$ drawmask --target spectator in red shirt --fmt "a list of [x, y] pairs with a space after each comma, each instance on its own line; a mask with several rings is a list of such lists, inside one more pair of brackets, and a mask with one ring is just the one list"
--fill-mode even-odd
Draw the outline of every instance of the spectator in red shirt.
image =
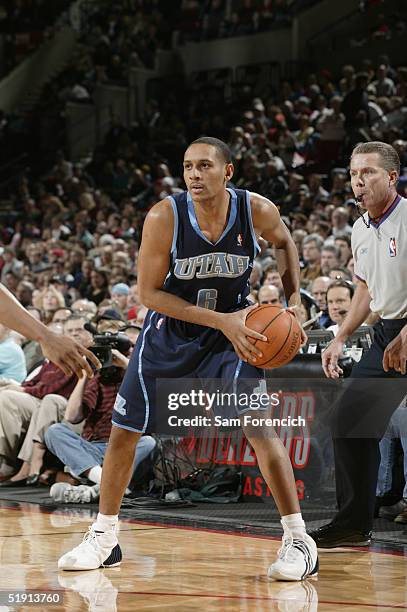
[[[73, 424], [86, 420], [81, 435], [75, 433], [67, 423], [56, 423], [50, 426], [45, 435], [45, 443], [49, 450], [61, 460], [75, 478], [87, 478], [98, 486], [91, 486], [81, 485], [77, 487], [64, 483], [56, 483], [51, 489], [51, 496], [58, 501], [67, 502], [89, 502], [94, 500], [98, 497], [102, 471], [102, 465], [110, 434], [112, 413], [114, 405], [124, 372], [127, 368], [129, 361], [127, 357], [115, 349], [112, 349], [113, 365], [122, 369], [120, 380], [113, 382], [104, 382], [103, 377], [103, 370], [88, 382], [83, 379], [79, 379], [72, 394], [69, 398], [65, 415], [65, 420]], [[133, 472], [143, 459], [152, 452], [156, 444], [155, 440], [150, 436], [143, 436], [140, 441], [142, 447], [136, 451], [132, 473], [128, 475], [130, 480]]]
[[51, 362], [46, 361], [36, 376], [30, 380], [22, 383], [22, 385], [10, 384], [0, 388], [0, 480], [7, 480], [17, 469], [17, 457], [22, 441], [34, 412], [38, 410], [42, 402], [52, 403], [56, 409], [69, 397], [75, 387], [77, 379], [75, 374], [68, 376], [63, 373], [61, 369]]
[[[28, 393], [39, 394], [43, 396], [38, 405], [34, 409], [29, 420], [27, 432], [18, 454], [18, 459], [23, 462], [18, 471], [11, 479], [3, 481], [0, 486], [15, 487], [27, 485], [31, 486], [38, 483], [46, 448], [44, 444], [44, 435], [49, 426], [63, 419], [67, 403], [67, 399], [70, 392], [65, 394], [63, 380], [62, 385], [56, 380], [55, 392], [46, 395], [47, 388], [51, 378], [55, 378], [54, 368], [49, 368], [47, 363], [32, 380], [24, 382], [22, 388]], [[93, 344], [93, 335], [85, 329], [86, 317], [79, 315], [72, 315], [64, 323], [64, 333], [88, 349]], [[13, 412], [3, 416], [5, 420], [15, 417]], [[56, 393], [61, 386], [61, 394]], [[74, 376], [71, 387], [76, 381]], [[21, 393], [18, 400], [21, 401]]]

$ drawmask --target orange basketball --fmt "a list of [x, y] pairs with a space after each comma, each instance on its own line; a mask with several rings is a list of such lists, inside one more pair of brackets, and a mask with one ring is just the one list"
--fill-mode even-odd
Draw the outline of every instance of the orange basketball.
[[280, 306], [266, 304], [260, 306], [249, 313], [246, 319], [246, 326], [262, 334], [268, 338], [268, 342], [248, 338], [254, 345], [261, 350], [263, 356], [251, 363], [257, 367], [267, 368], [265, 369], [277, 368], [287, 364], [295, 357], [299, 350], [301, 345], [301, 328], [295, 316]]

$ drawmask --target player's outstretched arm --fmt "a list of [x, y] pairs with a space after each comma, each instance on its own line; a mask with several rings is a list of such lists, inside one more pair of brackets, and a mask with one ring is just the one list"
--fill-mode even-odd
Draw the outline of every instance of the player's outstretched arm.
[[236, 313], [221, 313], [194, 305], [180, 297], [171, 294], [163, 290], [165, 279], [170, 269], [170, 262], [174, 223], [172, 207], [168, 200], [163, 200], [152, 208], [146, 218], [144, 225], [138, 261], [138, 283], [140, 300], [142, 304], [151, 309], [164, 315], [188, 322], [221, 330], [231, 341], [240, 358], [246, 360], [260, 356], [261, 352], [248, 341], [247, 336], [267, 342], [267, 338], [245, 326], [245, 319], [251, 307], [242, 310]]
[[84, 369], [89, 378], [93, 376], [93, 372], [91, 367], [87, 360], [88, 359], [98, 368], [102, 366], [99, 361], [92, 353], [70, 338], [56, 334], [32, 316], [19, 303], [16, 299], [4, 286], [0, 284], [0, 322], [7, 327], [15, 330], [24, 336], [40, 343], [43, 351], [44, 356], [61, 368], [65, 374], [70, 375], [75, 372], [81, 378]]

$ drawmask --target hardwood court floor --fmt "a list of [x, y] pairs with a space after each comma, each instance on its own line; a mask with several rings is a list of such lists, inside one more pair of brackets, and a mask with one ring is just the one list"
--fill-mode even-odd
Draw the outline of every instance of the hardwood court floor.
[[32, 607], [22, 606], [9, 609], [31, 612], [35, 610], [96, 610], [103, 612], [143, 610], [205, 611], [249, 611], [278, 610], [288, 612], [325, 610], [329, 612], [407, 609], [407, 557], [397, 554], [349, 550], [321, 552], [319, 578], [302, 583], [272, 582], [266, 579], [266, 568], [274, 558], [279, 545], [279, 540], [164, 526], [156, 526], [131, 522], [121, 522], [121, 540], [125, 561], [120, 567], [89, 572], [58, 572], [56, 562], [60, 555], [79, 543], [90, 522], [74, 512], [42, 513], [37, 506], [27, 504], [24, 508], [0, 508], [0, 591], [19, 590], [52, 591], [63, 596], [63, 603]]

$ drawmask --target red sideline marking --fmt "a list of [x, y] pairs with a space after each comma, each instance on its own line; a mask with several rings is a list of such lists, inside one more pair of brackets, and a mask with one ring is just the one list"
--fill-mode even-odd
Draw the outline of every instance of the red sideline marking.
[[[235, 595], [211, 594], [191, 592], [192, 593], [162, 592], [134, 591], [120, 591], [120, 594], [143, 595], [181, 597], [214, 598], [222, 599], [247, 600], [286, 601], [286, 599], [282, 598], [266, 596]], [[375, 607], [373, 608], [384, 607], [398, 609], [407, 609], [407, 605], [399, 604], [367, 603], [363, 603], [351, 601], [341, 601], [319, 600], [318, 604], [335, 604], [341, 606], [347, 606], [354, 605], [366, 607]], [[296, 600], [296, 603], [309, 603], [304, 600]]]
[[[199, 531], [224, 535], [227, 536], [243, 537], [255, 539], [281, 541], [281, 537], [277, 536], [261, 535], [243, 533], [209, 528], [185, 526], [168, 523], [152, 522], [134, 519], [122, 518], [119, 522], [166, 528], [171, 529], [178, 529], [192, 531]], [[356, 551], [368, 553], [383, 554], [402, 557], [407, 557], [407, 553], [393, 550], [379, 550], [384, 546], [389, 546], [389, 544], [380, 544], [376, 543], [367, 547], [344, 547], [337, 553], [339, 554], [351, 551]], [[15, 502], [21, 504], [25, 504], [34, 507], [36, 512], [48, 514], [65, 514], [65, 510], [54, 510], [53, 512], [37, 504], [32, 504], [28, 502]], [[3, 508], [22, 512], [25, 509], [12, 506], [8, 506], [0, 504], [0, 510]], [[335, 554], [334, 549], [329, 549], [329, 554]]]
[[[238, 595], [230, 595], [195, 593], [158, 592], [138, 591], [118, 591], [123, 595], [128, 594], [130, 595], [184, 597], [216, 598], [221, 599], [276, 601], [287, 601], [281, 598], [262, 596]], [[229, 532], [224, 532], [220, 530], [215, 530], [207, 528], [195, 528], [187, 526], [167, 525], [160, 523], [152, 523], [130, 519], [123, 519], [122, 522], [148, 525], [195, 531], [201, 531], [220, 534], [270, 540], [279, 540], [280, 538], [272, 536], [261, 536]], [[372, 608], [385, 607], [393, 609], [407, 609], [407, 606], [400, 604], [366, 603], [349, 601], [339, 601], [319, 600], [318, 604], [335, 604], [339, 606], [347, 606], [352, 605]], [[63, 510], [52, 512], [40, 506], [24, 502], [34, 508], [36, 512], [50, 514], [64, 514]], [[404, 554], [396, 551], [372, 551], [381, 554], [388, 554], [396, 556], [405, 556]], [[5, 505], [1, 505], [0, 508], [14, 510], [22, 512], [23, 509]], [[372, 552], [371, 550], [367, 550], [363, 547], [353, 547], [351, 548], [365, 552]], [[61, 591], [61, 589], [52, 589], [50, 590]], [[67, 591], [72, 589], [64, 589]]]

